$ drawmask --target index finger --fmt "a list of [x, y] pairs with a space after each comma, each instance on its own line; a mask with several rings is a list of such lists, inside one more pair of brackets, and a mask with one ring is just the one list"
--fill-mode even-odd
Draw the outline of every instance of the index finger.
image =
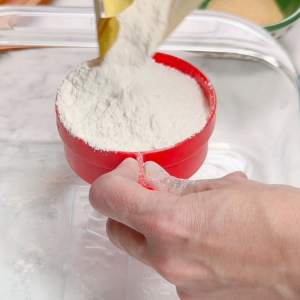
[[149, 191], [138, 184], [139, 172], [138, 163], [134, 160], [126, 160], [115, 170], [101, 177], [95, 181], [90, 190], [90, 202], [94, 209], [108, 217], [126, 225], [140, 232], [144, 232], [151, 228], [151, 220], [157, 219], [157, 214], [161, 214], [160, 207], [164, 206], [166, 197], [169, 206], [173, 198], [177, 198], [177, 196], [168, 193], [155, 191]]

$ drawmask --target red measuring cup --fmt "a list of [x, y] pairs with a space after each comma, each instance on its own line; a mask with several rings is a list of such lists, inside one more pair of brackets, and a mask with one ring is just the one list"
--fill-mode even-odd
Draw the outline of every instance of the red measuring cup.
[[60, 119], [59, 112], [56, 106], [56, 116], [58, 132], [64, 144], [65, 156], [70, 166], [76, 174], [88, 183], [92, 183], [100, 176], [114, 169], [124, 160], [130, 157], [136, 159], [142, 155], [143, 162], [150, 161], [154, 161], [166, 170], [170, 175], [180, 178], [186, 179], [192, 176], [200, 167], [203, 163], [206, 157], [208, 149], [208, 142], [215, 126], [216, 106], [216, 97], [214, 89], [211, 83], [205, 75], [195, 67], [186, 61], [170, 55], [160, 53], [156, 53], [153, 58], [156, 62], [175, 69], [194, 78], [202, 90], [209, 107], [209, 111], [206, 125], [201, 131], [179, 143], [171, 147], [157, 150], [141, 152], [108, 151], [96, 150], [79, 138], [74, 136], [65, 128]]

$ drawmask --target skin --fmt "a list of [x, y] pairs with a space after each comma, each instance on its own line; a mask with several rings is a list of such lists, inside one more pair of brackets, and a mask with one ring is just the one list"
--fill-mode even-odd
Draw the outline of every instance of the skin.
[[138, 185], [139, 167], [135, 160], [127, 159], [116, 170], [101, 177], [92, 185], [90, 192], [90, 202], [95, 209], [109, 218], [107, 222], [107, 235], [113, 244], [133, 257], [152, 267], [168, 281], [176, 286], [179, 297], [183, 300], [209, 300], [300, 299], [300, 189], [282, 185], [268, 185], [246, 179], [245, 173], [237, 172], [218, 179], [195, 181], [180, 180], [169, 176], [162, 168], [151, 162], [145, 164], [145, 172], [146, 184], [154, 188], [153, 192]]

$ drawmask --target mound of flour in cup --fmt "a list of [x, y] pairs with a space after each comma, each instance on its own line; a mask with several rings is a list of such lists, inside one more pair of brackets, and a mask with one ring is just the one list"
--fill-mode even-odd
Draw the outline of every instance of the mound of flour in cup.
[[[80, 65], [69, 74], [59, 89], [56, 102], [61, 122], [72, 135], [80, 138], [96, 150], [115, 151], [128, 151], [133, 152], [146, 151], [170, 147], [201, 131], [206, 124], [208, 112], [208, 106], [200, 88], [194, 79], [174, 69], [155, 63], [150, 57], [154, 52], [161, 40], [168, 23], [170, 7], [174, 4], [174, 0], [151, 0], [136, 0], [126, 11], [119, 16], [120, 30], [117, 40], [105, 57], [100, 66], [92, 67], [86, 62]], [[157, 15], [157, 7], [161, 9]]]

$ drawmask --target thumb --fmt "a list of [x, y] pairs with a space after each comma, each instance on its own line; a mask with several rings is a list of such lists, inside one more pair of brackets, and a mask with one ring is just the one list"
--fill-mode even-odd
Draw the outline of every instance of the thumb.
[[144, 164], [145, 178], [145, 180], [146, 184], [150, 186], [156, 190], [161, 191], [167, 192], [178, 195], [182, 195], [184, 193], [183, 192], [190, 183], [188, 180], [179, 179], [175, 177], [171, 176], [160, 166], [154, 162], [151, 161]]
[[174, 177], [170, 175], [161, 167], [157, 164], [153, 162], [147, 162], [144, 164], [145, 174], [145, 180], [146, 184], [159, 191], [169, 192], [170, 193], [183, 196], [184, 195], [192, 193], [201, 192], [209, 190], [214, 189], [213, 180], [200, 180], [196, 181], [181, 179]]
[[235, 172], [227, 175], [222, 178], [216, 179], [211, 179], [199, 180], [195, 181], [176, 178], [168, 174], [164, 169], [152, 161], [144, 163], [145, 177], [145, 183], [156, 190], [167, 192], [178, 195], [184, 195], [192, 193], [208, 191], [209, 190], [224, 188], [225, 187], [232, 184], [232, 180], [227, 180], [231, 178], [233, 179], [241, 178], [245, 179], [248, 177], [242, 172]]

